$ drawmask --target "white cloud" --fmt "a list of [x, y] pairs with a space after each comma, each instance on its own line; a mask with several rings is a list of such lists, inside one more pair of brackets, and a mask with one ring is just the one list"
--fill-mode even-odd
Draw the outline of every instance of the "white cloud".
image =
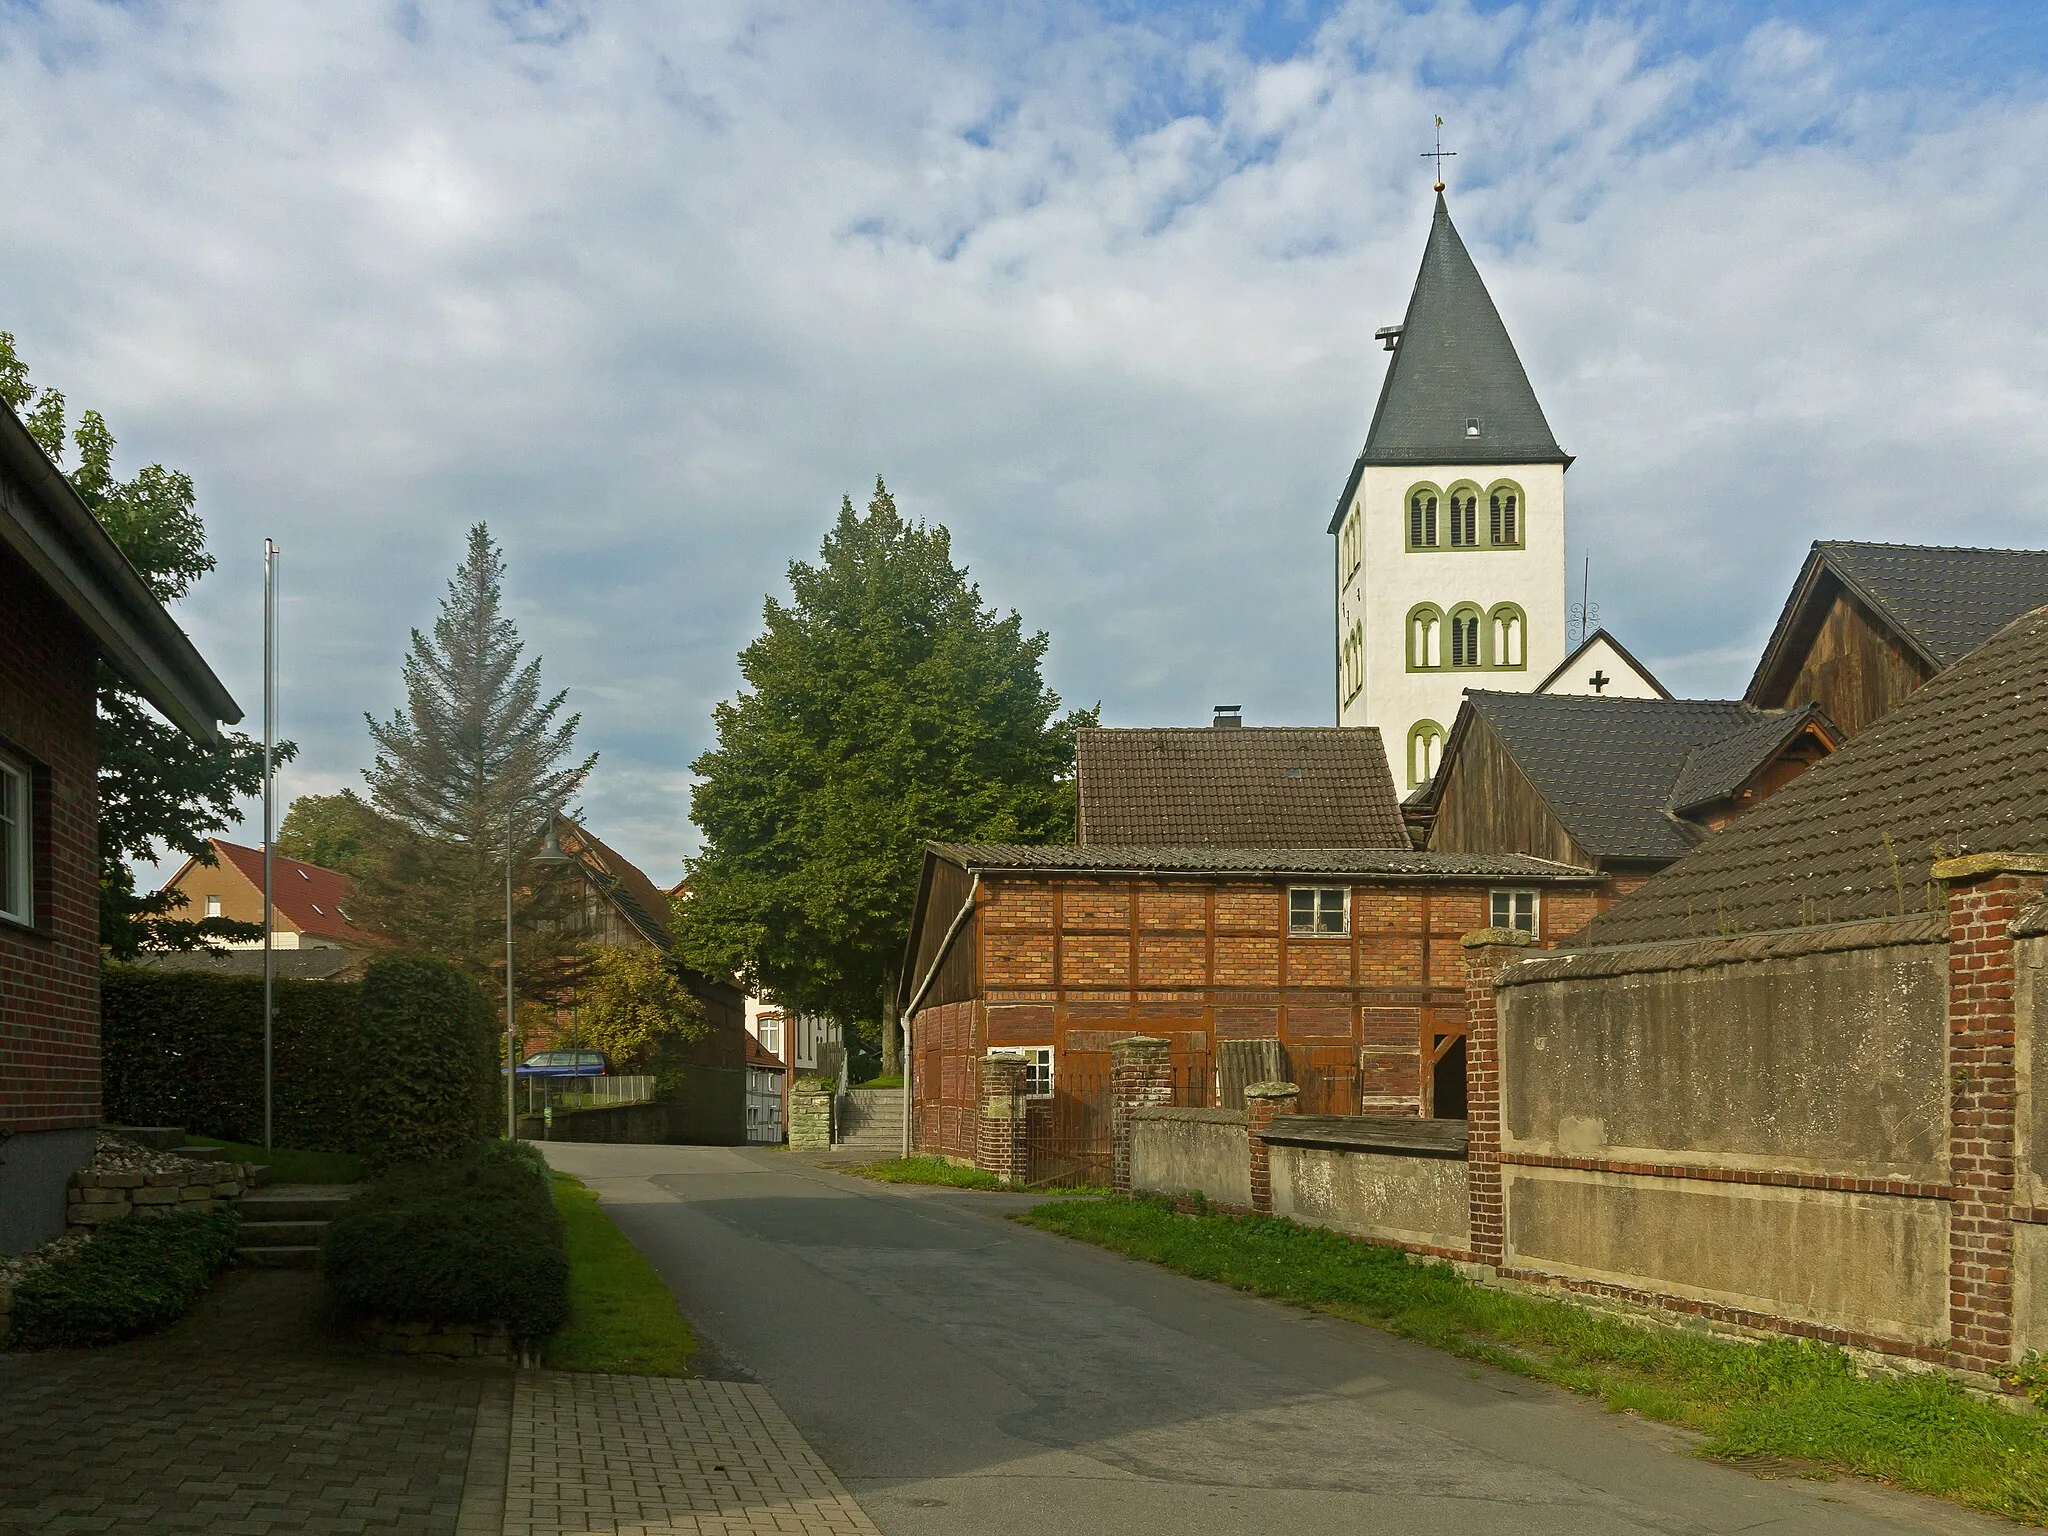
[[886, 474], [908, 512], [948, 522], [987, 597], [1051, 631], [1053, 686], [1127, 724], [1193, 720], [1227, 697], [1257, 720], [1318, 721], [1331, 709], [1325, 519], [1363, 432], [1385, 358], [1369, 338], [1404, 306], [1426, 223], [1430, 115], [1448, 117], [1453, 209], [1569, 449], [1573, 562], [1590, 550], [1604, 618], [1688, 692], [1738, 690], [1808, 540], [1819, 536], [2041, 543], [2048, 302], [2033, 274], [2047, 232], [2048, 108], [2016, 88], [1965, 102], [1868, 77], [1866, 53], [1779, 21], [1675, 53], [1636, 12], [1357, 3], [1336, 10], [1297, 57], [1264, 63], [1182, 21], [1107, 23], [1053, 0], [942, 25], [911, 4], [237, 5], [123, 8], [56, 0], [0, 13], [0, 314], [42, 379], [109, 413], [130, 464], [157, 458], [195, 473], [223, 566], [184, 611], [196, 638], [253, 713], [260, 538], [284, 544], [284, 724], [307, 748], [286, 789], [334, 787], [364, 762], [361, 714], [393, 707], [407, 628], [428, 623], [470, 520], [488, 519], [510, 555], [512, 609], [604, 756], [587, 801], [601, 833], [667, 880], [687, 846], [685, 770], [788, 559], [810, 556], [840, 497]]

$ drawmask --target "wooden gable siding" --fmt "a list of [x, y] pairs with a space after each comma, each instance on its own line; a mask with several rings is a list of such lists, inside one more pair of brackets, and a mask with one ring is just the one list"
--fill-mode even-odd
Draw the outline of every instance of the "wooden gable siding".
[[1483, 719], [1474, 714], [1456, 753], [1445, 766], [1448, 770], [1427, 845], [1431, 852], [1479, 854], [1519, 853], [1589, 869], [1595, 862], [1582, 851]]
[[[931, 968], [941, 944], [973, 887], [973, 877], [968, 871], [944, 859], [933, 858], [915, 949], [912, 974], [904, 980], [904, 987], [912, 996]], [[928, 1008], [971, 999], [975, 994], [975, 961], [983, 923], [980, 913], [970, 917], [948, 953], [922, 1006]]]
[[1928, 680], [1932, 672], [1912, 656], [1885, 625], [1831, 579], [1815, 605], [1821, 610], [1802, 649], [1794, 651], [1798, 665], [1779, 668], [1778, 677], [1790, 680], [1754, 702], [1766, 708], [1791, 708], [1810, 703], [1818, 704], [1845, 735], [1851, 737], [1898, 706]]

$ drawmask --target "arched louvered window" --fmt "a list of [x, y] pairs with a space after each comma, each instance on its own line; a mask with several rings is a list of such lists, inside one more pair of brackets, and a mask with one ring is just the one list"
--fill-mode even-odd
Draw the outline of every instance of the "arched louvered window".
[[1443, 729], [1436, 721], [1424, 719], [1416, 722], [1409, 731], [1407, 741], [1407, 775], [1409, 788], [1416, 788], [1426, 783], [1432, 778], [1440, 763], [1445, 734]]
[[1411, 549], [1432, 549], [1438, 547], [1439, 533], [1438, 525], [1439, 499], [1437, 490], [1431, 486], [1418, 486], [1410, 492], [1408, 544]]
[[1432, 604], [1420, 604], [1411, 609], [1407, 621], [1407, 666], [1410, 671], [1436, 670], [1443, 665], [1442, 656], [1444, 617], [1442, 610]]
[[1523, 542], [1523, 499], [1519, 488], [1511, 483], [1500, 483], [1488, 492], [1488, 531], [1490, 544], [1495, 547], [1519, 547]]
[[1453, 610], [1447, 618], [1449, 663], [1452, 668], [1477, 668], [1482, 665], [1481, 636], [1483, 616], [1477, 606], [1463, 605]]
[[1477, 518], [1478, 494], [1475, 488], [1453, 489], [1448, 500], [1450, 517], [1449, 542], [1452, 548], [1472, 548], [1477, 546]]

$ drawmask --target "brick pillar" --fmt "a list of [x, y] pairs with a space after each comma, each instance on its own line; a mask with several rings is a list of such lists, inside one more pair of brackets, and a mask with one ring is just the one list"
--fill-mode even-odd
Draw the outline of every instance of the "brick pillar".
[[1113, 1168], [1113, 1186], [1117, 1194], [1127, 1196], [1131, 1193], [1131, 1169], [1132, 1111], [1141, 1106], [1171, 1105], [1173, 1096], [1169, 1041], [1153, 1037], [1130, 1036], [1111, 1045]]
[[1464, 935], [1461, 942], [1466, 951], [1466, 1051], [1470, 1246], [1476, 1261], [1499, 1267], [1504, 1259], [1505, 1214], [1500, 1166], [1501, 1134], [1501, 1093], [1496, 978], [1532, 944], [1532, 936], [1514, 928], [1488, 928]]
[[989, 1053], [981, 1062], [976, 1167], [994, 1174], [1005, 1185], [1022, 1184], [1028, 1174], [1028, 1147], [1025, 1136], [1028, 1101], [1025, 1096], [1027, 1059], [1021, 1052], [1000, 1050]]
[[2048, 862], [2037, 856], [1985, 853], [1935, 862], [1932, 877], [1946, 884], [1949, 923], [1947, 1029], [1950, 1088], [1949, 1157], [1952, 1198], [1949, 1227], [1949, 1357], [1956, 1367], [1992, 1374], [2009, 1364], [2013, 1351], [2013, 1237], [2011, 1211], [2015, 1180], [2015, 951], [2010, 927], [2020, 908], [2040, 894]]
[[1253, 1210], [1272, 1212], [1269, 1149], [1263, 1135], [1276, 1117], [1295, 1113], [1298, 1105], [1298, 1089], [1294, 1083], [1267, 1081], [1249, 1085], [1244, 1089], [1250, 1161], [1250, 1185]]

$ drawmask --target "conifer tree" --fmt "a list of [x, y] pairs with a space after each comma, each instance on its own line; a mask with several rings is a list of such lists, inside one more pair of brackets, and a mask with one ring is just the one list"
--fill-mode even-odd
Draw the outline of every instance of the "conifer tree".
[[692, 814], [705, 843], [690, 869], [690, 896], [676, 905], [681, 949], [699, 969], [733, 971], [798, 1010], [829, 1017], [888, 1048], [893, 1037], [893, 994], [926, 839], [1030, 843], [1072, 835], [1073, 730], [1094, 720], [1093, 711], [1058, 717], [1060, 702], [1040, 676], [1047, 636], [1023, 634], [1020, 615], [997, 616], [952, 558], [948, 530], [904, 521], [880, 477], [864, 516], [845, 498], [816, 564], [790, 564], [791, 601], [767, 600], [764, 632], [739, 655], [745, 690], [715, 710], [717, 745], [696, 760]]
[[[98, 837], [102, 942], [116, 958], [130, 958], [142, 948], [190, 949], [218, 940], [261, 938], [261, 926], [220, 918], [190, 920], [176, 915], [188, 902], [182, 891], [137, 892], [129, 860], [152, 862], [168, 851], [215, 862], [207, 837], [242, 820], [238, 801], [262, 793], [262, 743], [230, 730], [211, 745], [198, 742], [164, 720], [104, 662], [97, 680]], [[32, 386], [11, 334], [0, 331], [0, 394], [60, 469], [73, 449], [78, 460], [65, 477], [160, 602], [181, 599], [214, 566], [190, 477], [152, 464], [125, 482], [112, 469], [116, 441], [99, 411], [87, 410], [70, 431], [62, 392]], [[289, 762], [296, 749], [289, 742], [278, 744], [277, 760]]]
[[366, 714], [376, 757], [366, 776], [376, 817], [367, 823], [371, 842], [360, 867], [357, 896], [369, 924], [407, 946], [449, 960], [483, 980], [502, 976], [505, 866], [509, 836], [521, 938], [520, 989], [527, 994], [561, 984], [573, 967], [573, 941], [549, 930], [550, 882], [527, 878], [527, 862], [554, 814], [579, 792], [597, 757], [571, 760], [578, 715], [560, 716], [567, 690], [542, 697], [539, 658], [522, 663], [523, 645], [501, 606], [502, 559], [482, 523], [470, 529], [467, 558], [450, 584], [430, 637], [414, 629], [403, 673], [408, 702], [383, 723]]

